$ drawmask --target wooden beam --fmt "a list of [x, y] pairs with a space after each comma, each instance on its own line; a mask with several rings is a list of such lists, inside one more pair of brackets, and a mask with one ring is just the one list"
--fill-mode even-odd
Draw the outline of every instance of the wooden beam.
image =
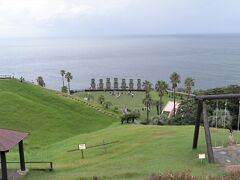
[[197, 149], [198, 142], [199, 132], [201, 118], [203, 105], [203, 101], [201, 100], [199, 100], [198, 103], [197, 118], [195, 122], [195, 128], [193, 142], [192, 149]]
[[205, 102], [203, 102], [203, 116], [204, 124], [205, 136], [207, 148], [208, 158], [208, 162], [210, 163], [214, 163], [214, 156], [212, 146], [211, 140], [211, 136], [209, 127], [209, 123], [207, 113], [207, 107]]
[[20, 163], [20, 169], [21, 171], [25, 171], [26, 170], [25, 163], [24, 153], [23, 140], [18, 143], [19, 147], [19, 151]]
[[1, 164], [2, 176], [2, 180], [8, 180], [7, 169], [6, 156], [5, 152], [0, 152], [1, 154]]
[[220, 94], [218, 95], [206, 95], [196, 96], [196, 99], [199, 100], [207, 100], [222, 99], [240, 99], [240, 94]]

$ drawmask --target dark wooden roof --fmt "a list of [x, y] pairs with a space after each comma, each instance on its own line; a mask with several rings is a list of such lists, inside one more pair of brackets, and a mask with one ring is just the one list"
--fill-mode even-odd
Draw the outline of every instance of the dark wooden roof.
[[14, 147], [16, 145], [22, 140], [28, 136], [30, 134], [26, 132], [17, 131], [9, 129], [1, 129], [0, 127], [0, 151], [7, 151]]

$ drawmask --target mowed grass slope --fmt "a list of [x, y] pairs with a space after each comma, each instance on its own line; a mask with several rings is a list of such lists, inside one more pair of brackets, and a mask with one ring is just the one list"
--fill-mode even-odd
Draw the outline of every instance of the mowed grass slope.
[[28, 147], [25, 148], [39, 148], [42, 146], [57, 142], [73, 136], [98, 130], [106, 127], [113, 123], [114, 119], [89, 108], [82, 104], [71, 100], [56, 94], [57, 93], [28, 83], [23, 83], [13, 80], [1, 80], [0, 83], [0, 128], [10, 128], [30, 132], [31, 135], [27, 138], [26, 143]]
[[[44, 179], [49, 180], [53, 179], [62, 180], [67, 179], [71, 180], [78, 179], [91, 179], [93, 176], [97, 176], [101, 179], [147, 179], [147, 177], [153, 173], [157, 173], [169, 171], [180, 171], [191, 170], [193, 174], [197, 176], [214, 175], [222, 174], [221, 170], [215, 165], [209, 165], [206, 161], [202, 163], [197, 159], [199, 153], [206, 153], [203, 133], [203, 129], [201, 129], [201, 133], [198, 150], [193, 151], [191, 148], [193, 131], [193, 126], [156, 126], [130, 125], [124, 125], [116, 124], [99, 131], [70, 138], [55, 144], [50, 145], [46, 150], [42, 152], [42, 155], [51, 157], [55, 165], [55, 169], [53, 173], [39, 172], [31, 172], [25, 179], [30, 180], [35, 179], [39, 180]], [[78, 143], [85, 143], [89, 146], [99, 144], [104, 140], [105, 142], [120, 141], [118, 143], [107, 146], [106, 154], [103, 147], [91, 148], [84, 151], [85, 158], [81, 159], [81, 151], [71, 152], [67, 152], [68, 150], [76, 148]]]
[[[194, 126], [148, 126], [128, 124], [121, 125], [119, 120], [111, 118], [76, 101], [59, 95], [55, 92], [27, 83], [21, 83], [17, 81], [0, 81], [0, 116], [1, 128], [11, 128], [31, 132], [30, 136], [24, 141], [25, 145], [25, 153], [27, 161], [54, 161], [54, 172], [46, 172], [32, 171], [23, 179], [32, 180], [60, 180], [89, 179], [96, 175], [102, 179], [146, 179], [150, 174], [173, 170], [174, 171], [191, 170], [194, 175], [217, 175], [222, 173], [220, 169], [215, 165], [210, 165], [206, 162], [202, 163], [197, 159], [199, 153], [206, 153], [206, 149], [204, 141], [203, 128], [201, 131], [199, 145], [199, 149], [194, 152], [191, 148]], [[80, 151], [72, 152], [66, 151], [77, 148], [77, 144], [85, 143], [89, 146], [99, 144], [104, 140], [105, 142], [118, 141], [120, 142], [108, 146], [106, 154], [102, 147], [87, 149], [84, 153], [86, 158], [82, 159]], [[8, 160], [18, 160], [18, 154], [17, 149], [12, 149], [7, 155]], [[219, 140], [222, 138], [217, 136]], [[31, 165], [28, 164], [29, 169]]]

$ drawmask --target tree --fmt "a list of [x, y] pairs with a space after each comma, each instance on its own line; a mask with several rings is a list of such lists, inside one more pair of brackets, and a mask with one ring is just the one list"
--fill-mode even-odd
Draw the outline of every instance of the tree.
[[62, 87], [64, 87], [65, 86], [64, 81], [64, 77], [66, 72], [64, 71], [66, 70], [61, 70], [60, 73], [62, 77], [62, 83], [63, 83]]
[[174, 104], [174, 116], [175, 118], [176, 108], [176, 91], [177, 87], [180, 82], [180, 75], [177, 73], [175, 72], [171, 74], [170, 78], [172, 85], [173, 92]]
[[37, 79], [37, 82], [39, 86], [44, 87], [45, 87], [45, 83], [42, 77], [40, 75]]
[[72, 74], [69, 72], [68, 71], [65, 75], [65, 77], [68, 83], [68, 89], [70, 95], [70, 82], [73, 78]]
[[158, 95], [160, 99], [160, 113], [162, 110], [162, 104], [163, 106], [162, 98], [167, 91], [168, 86], [166, 82], [161, 80], [162, 81], [158, 81], [155, 87], [155, 88], [158, 93]]
[[146, 80], [143, 82], [143, 88], [145, 91], [147, 95], [148, 92], [149, 94], [152, 89], [152, 85], [151, 82], [150, 82]]
[[109, 109], [112, 105], [113, 104], [109, 101], [108, 101], [104, 103], [104, 107], [107, 109]]
[[125, 120], [128, 124], [131, 119], [133, 124], [135, 120], [136, 119], [140, 118], [140, 112], [137, 110], [133, 110], [135, 111], [132, 111], [126, 114], [126, 113], [121, 116], [121, 121], [122, 125], [124, 122]]
[[144, 100], [143, 98], [143, 103], [147, 109], [147, 125], [149, 122], [149, 116], [150, 108], [152, 104], [153, 101], [149, 93], [146, 93]]
[[191, 77], [187, 77], [185, 80], [185, 91], [190, 97], [191, 91], [192, 93], [192, 88], [195, 84], [193, 79]]
[[61, 89], [61, 92], [66, 93], [68, 92], [68, 88], [65, 86], [64, 85]]
[[100, 104], [104, 104], [105, 102], [105, 97], [102, 95], [100, 95], [98, 99], [98, 101]]

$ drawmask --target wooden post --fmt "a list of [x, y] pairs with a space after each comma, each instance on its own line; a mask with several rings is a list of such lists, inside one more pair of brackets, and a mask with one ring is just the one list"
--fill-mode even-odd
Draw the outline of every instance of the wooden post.
[[25, 165], [24, 150], [23, 144], [23, 140], [18, 143], [19, 147], [19, 151], [20, 163], [20, 169], [21, 171], [25, 171], [26, 170]]
[[199, 100], [198, 103], [197, 118], [195, 124], [195, 128], [193, 142], [192, 149], [196, 149], [198, 144], [198, 140], [199, 132], [201, 117], [202, 113], [203, 101], [201, 100]]
[[210, 132], [208, 119], [207, 112], [207, 108], [205, 102], [203, 102], [203, 114], [204, 124], [205, 136], [207, 148], [208, 156], [208, 162], [210, 163], [214, 163], [214, 156], [212, 146], [211, 140], [211, 136]]
[[8, 180], [7, 169], [6, 155], [5, 152], [0, 152], [1, 154], [1, 164], [2, 176], [2, 180]]
[[84, 159], [84, 156], [83, 149], [81, 149], [82, 159]]

